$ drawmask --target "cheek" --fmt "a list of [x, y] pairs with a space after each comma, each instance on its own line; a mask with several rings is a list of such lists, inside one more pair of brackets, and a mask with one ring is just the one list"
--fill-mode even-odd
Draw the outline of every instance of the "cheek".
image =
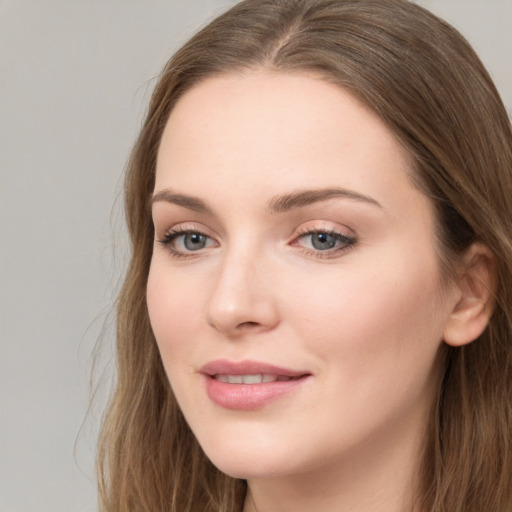
[[[199, 327], [201, 319], [200, 313], [203, 309], [201, 302], [201, 295], [198, 291], [201, 282], [191, 283], [189, 279], [184, 282], [184, 277], [178, 272], [171, 272], [164, 263], [155, 260], [151, 265], [148, 278], [147, 291], [147, 304], [151, 324], [156, 340], [165, 363], [177, 361], [181, 358], [183, 350], [190, 345], [183, 342], [192, 338], [195, 329]], [[173, 351], [173, 358], [166, 357], [169, 351]]]
[[386, 361], [393, 369], [402, 361], [411, 365], [424, 363], [423, 357], [432, 359], [441, 342], [446, 313], [440, 305], [440, 288], [437, 282], [437, 266], [435, 260], [418, 261], [417, 257], [401, 264], [396, 258], [382, 259], [378, 265], [361, 265], [360, 269], [353, 266], [350, 270], [324, 277], [318, 276], [299, 286], [290, 284], [286, 302], [289, 316], [295, 317], [296, 325], [295, 334], [304, 340], [314, 340], [315, 350], [325, 358], [335, 359], [346, 363], [346, 372], [355, 373]]
[[409, 265], [396, 272], [354, 272], [349, 276], [338, 276], [338, 282], [324, 283], [322, 294], [313, 294], [297, 289], [289, 297], [289, 307], [293, 308], [292, 297], [301, 297], [295, 300], [296, 308], [294, 334], [308, 352], [314, 355], [322, 382], [322, 400], [318, 415], [322, 415], [326, 404], [330, 404], [328, 422], [346, 426], [340, 436], [358, 436], [410, 415], [422, 417], [431, 398], [438, 375], [436, 360], [442, 337], [444, 318], [439, 306], [439, 289], [424, 266], [413, 269]]

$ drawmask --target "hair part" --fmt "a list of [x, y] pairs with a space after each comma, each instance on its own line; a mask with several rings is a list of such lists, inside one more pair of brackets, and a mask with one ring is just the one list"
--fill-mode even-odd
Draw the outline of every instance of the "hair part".
[[509, 118], [489, 75], [468, 43], [456, 30], [421, 7], [404, 0], [244, 0], [209, 24], [178, 51], [165, 66], [153, 94], [145, 122], [130, 158], [125, 183], [125, 207], [132, 248], [132, 258], [118, 302], [117, 338], [118, 382], [101, 434], [98, 467], [102, 511], [241, 512], [246, 484], [223, 474], [206, 458], [180, 412], [169, 385], [149, 323], [145, 293], [154, 236], [148, 201], [154, 189], [156, 158], [162, 134], [173, 107], [186, 92], [208, 77], [262, 67], [279, 72], [313, 73], [351, 92], [382, 118], [414, 159], [413, 181], [433, 202], [437, 215], [437, 242], [442, 273], [449, 279], [456, 279], [455, 263], [474, 240], [487, 245], [497, 259], [497, 306], [486, 331], [475, 343], [459, 348], [442, 346], [439, 356], [443, 371], [435, 397], [426, 436], [417, 503], [432, 512], [507, 512], [511, 506], [512, 454], [510, 444], [512, 420], [511, 360], [512, 320], [512, 136]]

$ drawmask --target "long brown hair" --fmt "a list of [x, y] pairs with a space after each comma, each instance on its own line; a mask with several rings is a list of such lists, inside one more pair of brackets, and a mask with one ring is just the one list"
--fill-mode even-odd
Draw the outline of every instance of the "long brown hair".
[[475, 239], [488, 246], [496, 257], [498, 275], [495, 311], [483, 336], [462, 348], [443, 347], [444, 376], [439, 384], [425, 442], [418, 501], [422, 509], [438, 512], [510, 512], [512, 508], [512, 349], [512, 136], [509, 118], [491, 79], [471, 47], [457, 31], [422, 8], [405, 0], [244, 0], [206, 26], [172, 57], [165, 67], [156, 86], [144, 124], [133, 151], [126, 176], [125, 207], [132, 248], [132, 258], [118, 302], [117, 333], [118, 374], [117, 387], [106, 416], [100, 438], [98, 467], [101, 509], [105, 511], [192, 512], [241, 512], [245, 493], [245, 483], [222, 474], [206, 458], [182, 416], [169, 385], [149, 323], [145, 293], [154, 237], [148, 202], [154, 186], [156, 156], [164, 126], [174, 105], [187, 90], [211, 75], [260, 67], [286, 72], [310, 71], [354, 93], [381, 117], [413, 157], [416, 165], [415, 181], [437, 207], [439, 259], [446, 276], [452, 275], [453, 263]]

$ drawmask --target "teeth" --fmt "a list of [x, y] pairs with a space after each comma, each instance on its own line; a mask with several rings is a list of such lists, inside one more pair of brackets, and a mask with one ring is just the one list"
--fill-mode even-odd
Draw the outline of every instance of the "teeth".
[[246, 375], [242, 376], [242, 382], [245, 384], [257, 384], [262, 383], [263, 379], [263, 377], [260, 373], [256, 375]]
[[242, 375], [229, 375], [219, 374], [214, 376], [215, 379], [221, 382], [232, 384], [256, 384], [273, 382], [278, 381], [286, 381], [291, 380], [291, 377], [266, 374]]

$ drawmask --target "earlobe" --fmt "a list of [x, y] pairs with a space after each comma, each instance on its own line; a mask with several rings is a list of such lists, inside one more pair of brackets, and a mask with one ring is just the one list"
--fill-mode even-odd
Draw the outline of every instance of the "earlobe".
[[458, 288], [458, 297], [444, 330], [444, 339], [447, 344], [453, 346], [462, 346], [470, 343], [478, 338], [485, 331], [494, 308], [497, 278], [495, 260], [494, 256], [486, 245], [476, 242], [466, 252], [462, 258], [456, 284]]

